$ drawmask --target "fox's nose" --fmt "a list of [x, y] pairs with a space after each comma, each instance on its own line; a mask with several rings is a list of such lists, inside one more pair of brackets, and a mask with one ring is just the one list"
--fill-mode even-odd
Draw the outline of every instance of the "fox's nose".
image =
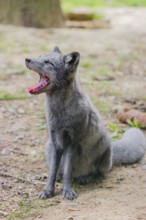
[[27, 58], [24, 60], [29, 63], [30, 61], [31, 63], [31, 59]]

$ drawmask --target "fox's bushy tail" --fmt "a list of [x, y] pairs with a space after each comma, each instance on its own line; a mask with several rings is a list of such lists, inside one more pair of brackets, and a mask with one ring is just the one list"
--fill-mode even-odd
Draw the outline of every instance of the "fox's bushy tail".
[[112, 142], [113, 154], [113, 165], [124, 164], [132, 164], [137, 162], [141, 160], [144, 155], [146, 148], [146, 139], [143, 133], [140, 129], [136, 128], [131, 128], [126, 131], [121, 139], [117, 141]]

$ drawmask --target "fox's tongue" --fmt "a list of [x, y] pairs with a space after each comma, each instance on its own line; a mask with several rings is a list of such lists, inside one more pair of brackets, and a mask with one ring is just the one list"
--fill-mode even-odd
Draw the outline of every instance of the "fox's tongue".
[[42, 76], [39, 82], [39, 84], [38, 82], [35, 86], [27, 88], [26, 91], [30, 93], [37, 92], [37, 90], [38, 90], [43, 87], [47, 84], [48, 84], [49, 80], [49, 78], [44, 76], [43, 77]]

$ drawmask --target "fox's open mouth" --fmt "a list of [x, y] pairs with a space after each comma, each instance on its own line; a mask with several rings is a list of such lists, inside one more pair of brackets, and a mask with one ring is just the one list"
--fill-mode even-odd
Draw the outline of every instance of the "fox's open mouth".
[[50, 81], [49, 79], [50, 78], [46, 76], [40, 73], [39, 72], [40, 78], [40, 79], [38, 83], [32, 87], [27, 88], [26, 91], [32, 94], [35, 93], [37, 93], [43, 88], [47, 85], [48, 85]]

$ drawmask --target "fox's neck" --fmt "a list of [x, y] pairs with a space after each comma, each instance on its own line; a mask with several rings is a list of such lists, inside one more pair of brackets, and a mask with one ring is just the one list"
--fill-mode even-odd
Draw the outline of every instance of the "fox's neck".
[[73, 81], [67, 86], [61, 89], [57, 90], [50, 94], [51, 93], [46, 93], [46, 97], [47, 107], [49, 112], [54, 112], [58, 111], [62, 108], [65, 108], [66, 105], [67, 107], [69, 103], [73, 100], [76, 95], [80, 93], [80, 88], [78, 82], [75, 80]]

